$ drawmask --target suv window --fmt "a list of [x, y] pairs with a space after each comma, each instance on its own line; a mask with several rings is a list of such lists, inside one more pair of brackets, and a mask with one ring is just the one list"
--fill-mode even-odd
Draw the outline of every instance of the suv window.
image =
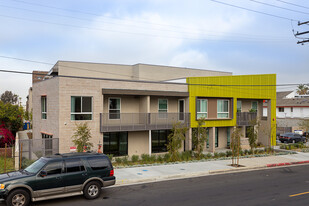
[[54, 162], [48, 163], [44, 170], [46, 171], [47, 175], [48, 176], [52, 175], [61, 174], [62, 170], [62, 161], [56, 161], [58, 162]]
[[108, 157], [90, 157], [88, 158], [87, 159], [89, 164], [93, 171], [94, 170], [99, 170], [103, 169], [110, 168], [110, 163], [107, 158]]
[[85, 169], [84, 165], [81, 162], [79, 158], [75, 158], [73, 159], [69, 159], [65, 160], [66, 170], [67, 173], [75, 172], [84, 171]]

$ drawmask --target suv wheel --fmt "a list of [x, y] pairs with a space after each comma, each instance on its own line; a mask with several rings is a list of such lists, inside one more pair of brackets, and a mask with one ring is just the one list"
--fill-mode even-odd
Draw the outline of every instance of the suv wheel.
[[93, 182], [89, 182], [85, 187], [83, 191], [84, 195], [86, 199], [94, 199], [100, 196], [101, 190], [101, 186], [98, 182], [92, 181]]
[[8, 195], [6, 202], [7, 204], [7, 206], [25, 206], [29, 205], [30, 199], [30, 195], [25, 190], [21, 189], [18, 189], [13, 191]]

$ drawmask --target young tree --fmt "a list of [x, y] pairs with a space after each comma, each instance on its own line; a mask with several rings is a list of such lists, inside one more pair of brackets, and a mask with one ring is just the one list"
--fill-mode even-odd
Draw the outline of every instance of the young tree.
[[309, 126], [309, 119], [303, 119], [299, 124], [300, 127], [304, 130], [305, 130], [306, 134], [306, 140], [308, 138]]
[[171, 160], [173, 161], [177, 161], [179, 156], [179, 149], [181, 148], [182, 144], [182, 143], [185, 139], [185, 134], [188, 129], [189, 128], [184, 127], [181, 122], [175, 122], [177, 123], [173, 124], [172, 132], [168, 137], [167, 151], [171, 154]]
[[5, 104], [4, 102], [0, 101], [0, 124], [4, 124], [5, 127], [13, 133], [13, 136], [15, 136], [17, 131], [22, 127], [23, 123], [23, 117], [24, 113], [23, 108], [18, 106], [19, 105], [13, 105], [10, 103]]
[[202, 126], [205, 125], [205, 118], [201, 118], [197, 120], [198, 125], [196, 129], [194, 131], [192, 135], [193, 141], [193, 145], [194, 149], [197, 153], [198, 158], [200, 157], [203, 151], [203, 146], [204, 148], [205, 141], [208, 141], [207, 132], [207, 128]]
[[297, 88], [297, 93], [300, 95], [304, 95], [308, 94], [308, 92], [309, 88], [305, 85], [304, 84], [300, 84]]
[[18, 100], [18, 95], [12, 93], [12, 91], [5, 91], [1, 96], [0, 98], [3, 103], [5, 104], [9, 103], [12, 104], [16, 104]]
[[258, 123], [257, 119], [255, 119], [250, 121], [250, 126], [247, 131], [248, 134], [249, 144], [252, 151], [254, 154], [254, 149], [255, 149], [257, 145], [257, 141], [258, 133], [257, 131], [259, 127], [259, 123]]
[[90, 150], [93, 145], [90, 141], [91, 137], [91, 132], [90, 128], [89, 128], [87, 123], [86, 122], [84, 123], [76, 124], [76, 130], [73, 136], [72, 135], [73, 142], [77, 148], [77, 152], [83, 152], [84, 147], [87, 147], [87, 150]]
[[232, 166], [234, 166], [238, 167], [239, 165], [239, 157], [241, 148], [240, 143], [241, 132], [241, 128], [240, 128], [236, 126], [235, 128], [234, 126], [234, 130], [231, 135], [231, 142], [232, 158]]

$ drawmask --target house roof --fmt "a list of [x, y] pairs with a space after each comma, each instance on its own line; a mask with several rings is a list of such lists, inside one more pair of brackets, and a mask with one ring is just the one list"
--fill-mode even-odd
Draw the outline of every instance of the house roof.
[[277, 92], [277, 107], [294, 106], [294, 107], [309, 106], [309, 97], [301, 97], [287, 98], [285, 97], [294, 91], [285, 91], [283, 92]]

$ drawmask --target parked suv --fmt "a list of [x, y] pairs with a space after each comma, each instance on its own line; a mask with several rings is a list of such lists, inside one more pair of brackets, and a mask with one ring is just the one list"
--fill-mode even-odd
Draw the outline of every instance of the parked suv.
[[93, 153], [69, 153], [65, 154], [59, 154], [47, 157], [43, 157], [36, 161], [25, 169], [14, 172], [0, 174], [0, 199], [5, 199], [8, 206], [28, 206], [30, 201], [38, 201], [76, 195], [83, 195], [88, 199], [94, 199], [100, 196], [101, 188], [114, 185], [116, 180], [114, 175], [114, 171], [111, 162], [107, 156], [103, 154]]

